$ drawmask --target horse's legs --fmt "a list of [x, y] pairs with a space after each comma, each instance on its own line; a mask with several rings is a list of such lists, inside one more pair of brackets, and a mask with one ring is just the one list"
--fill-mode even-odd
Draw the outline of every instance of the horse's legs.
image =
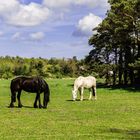
[[96, 87], [92, 87], [92, 93], [94, 97], [95, 100], [97, 100], [96, 91]]
[[84, 88], [82, 86], [81, 91], [81, 99], [79, 100], [83, 101], [83, 96]]
[[40, 94], [41, 93], [37, 93], [36, 96], [34, 104], [34, 108], [38, 108], [37, 103], [37, 99], [39, 102], [39, 108], [40, 108], [44, 107], [41, 105]]
[[17, 92], [19, 93], [17, 95], [18, 103], [18, 107], [21, 108], [22, 106], [20, 98], [21, 94], [21, 90]]
[[38, 108], [37, 103], [38, 97], [39, 99], [39, 95], [40, 94], [36, 93], [36, 96], [34, 104], [34, 108]]
[[16, 102], [16, 92], [15, 91], [11, 91], [11, 102], [9, 106], [10, 107], [14, 107], [14, 102]]
[[39, 108], [42, 108], [43, 106], [41, 104], [40, 94], [38, 92], [38, 98], [39, 104]]
[[89, 91], [90, 93], [89, 100], [91, 100], [92, 96], [92, 89], [90, 87]]

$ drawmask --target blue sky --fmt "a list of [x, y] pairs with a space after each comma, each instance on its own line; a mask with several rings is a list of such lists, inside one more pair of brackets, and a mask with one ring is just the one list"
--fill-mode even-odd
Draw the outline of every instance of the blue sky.
[[0, 1], [0, 56], [4, 56], [8, 55], [10, 56], [33, 57], [37, 57], [50, 58], [54, 57], [59, 58], [71, 58], [75, 56], [79, 59], [83, 59], [89, 52], [93, 48], [90, 46], [88, 46], [88, 41], [89, 37], [93, 34], [92, 29], [98, 25], [102, 21], [105, 16], [106, 12], [109, 7], [107, 0], [9, 0]]

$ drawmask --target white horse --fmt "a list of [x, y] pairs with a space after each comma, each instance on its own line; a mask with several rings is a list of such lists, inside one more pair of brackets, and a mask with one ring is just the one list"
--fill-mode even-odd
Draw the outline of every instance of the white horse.
[[94, 99], [96, 100], [97, 99], [96, 92], [96, 78], [92, 76], [85, 77], [81, 76], [77, 78], [74, 83], [74, 87], [72, 91], [72, 96], [74, 101], [75, 101], [77, 97], [77, 93], [79, 89], [80, 95], [81, 97], [80, 98], [81, 102], [83, 100], [83, 96], [84, 88], [88, 88], [90, 90], [90, 94], [89, 99], [90, 101], [94, 95]]

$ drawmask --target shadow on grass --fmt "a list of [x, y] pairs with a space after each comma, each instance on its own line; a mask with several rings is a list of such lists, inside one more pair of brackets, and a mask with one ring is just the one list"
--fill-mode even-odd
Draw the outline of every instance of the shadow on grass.
[[68, 87], [73, 87], [75, 85], [73, 84], [68, 84]]
[[31, 106], [24, 106], [20, 107], [16, 106], [12, 107], [6, 106], [8, 108], [35, 108]]
[[138, 92], [140, 92], [140, 86], [136, 85], [137, 86], [127, 85], [128, 86], [124, 85], [109, 85], [102, 83], [97, 83], [97, 88], [104, 88], [112, 90], [121, 89], [129, 91]]
[[[128, 86], [124, 85], [108, 85], [104, 83], [99, 83], [98, 81], [97, 86], [97, 88], [104, 88], [105, 90], [105, 88], [110, 90], [114, 90], [119, 89], [126, 90], [132, 92], [140, 92], [140, 85], [136, 85], [132, 86], [133, 85], [126, 85]], [[68, 84], [68, 87], [72, 87], [73, 89], [74, 84]]]
[[35, 108], [32, 106], [23, 106], [23, 108]]
[[133, 130], [135, 129], [129, 130], [122, 129], [114, 128], [110, 128], [109, 131], [111, 133], [115, 133], [124, 134], [130, 137], [127, 138], [129, 139], [140, 139], [140, 130]]
[[74, 102], [81, 101], [81, 102], [86, 101], [90, 101], [87, 99], [83, 99], [83, 101], [82, 101], [79, 99], [77, 99], [74, 101], [71, 99], [72, 100], [67, 100], [65, 101]]
[[73, 100], [72, 100], [67, 100], [65, 101], [74, 102]]

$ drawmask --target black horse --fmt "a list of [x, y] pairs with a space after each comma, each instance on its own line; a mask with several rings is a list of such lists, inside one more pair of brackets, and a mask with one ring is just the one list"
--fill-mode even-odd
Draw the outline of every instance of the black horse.
[[[10, 90], [11, 88], [11, 102], [9, 107], [14, 107], [14, 102], [16, 102], [16, 92], [18, 92], [17, 96], [18, 102], [18, 107], [21, 108], [22, 106], [20, 99], [22, 89], [23, 90], [27, 92], [36, 93], [36, 96], [34, 104], [34, 108], [38, 108], [37, 103], [38, 100], [39, 102], [39, 108], [47, 108], [47, 105], [49, 101], [50, 96], [50, 92], [49, 87], [45, 80], [43, 78], [36, 76], [38, 77], [30, 77], [20, 76], [16, 78], [11, 81]], [[43, 107], [41, 104], [40, 95], [43, 91], [44, 92], [44, 96]]]

